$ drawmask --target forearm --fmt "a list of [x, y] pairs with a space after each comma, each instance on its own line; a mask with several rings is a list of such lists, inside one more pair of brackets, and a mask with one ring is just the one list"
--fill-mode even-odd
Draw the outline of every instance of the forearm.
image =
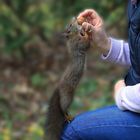
[[126, 43], [122, 40], [118, 40], [111, 38], [110, 37], [111, 43], [111, 47], [107, 55], [103, 55], [101, 56], [103, 60], [111, 62], [117, 64], [124, 66], [128, 66], [127, 67], [131, 66], [130, 57], [129, 51], [129, 47], [128, 43]]
[[139, 84], [132, 86], [128, 86], [124, 87], [117, 92], [116, 94], [115, 92], [115, 100], [118, 107], [119, 108], [122, 110], [129, 110], [135, 112], [140, 113], [140, 84]]

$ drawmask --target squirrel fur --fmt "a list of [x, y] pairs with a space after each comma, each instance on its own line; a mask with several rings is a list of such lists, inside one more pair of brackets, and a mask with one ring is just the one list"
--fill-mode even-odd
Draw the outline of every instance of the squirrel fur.
[[88, 34], [82, 30], [81, 24], [80, 26], [75, 18], [67, 28], [66, 27], [65, 35], [67, 39], [67, 45], [69, 52], [70, 57], [70, 61], [64, 73], [61, 78], [59, 83], [54, 91], [54, 92], [51, 98], [48, 107], [46, 128], [45, 135], [46, 133], [45, 140], [60, 140], [64, 125], [66, 121], [70, 121], [68, 119], [67, 113], [68, 109], [71, 104], [73, 100], [74, 94], [74, 92], [83, 74], [85, 65], [86, 57], [87, 50], [88, 50], [90, 46]]

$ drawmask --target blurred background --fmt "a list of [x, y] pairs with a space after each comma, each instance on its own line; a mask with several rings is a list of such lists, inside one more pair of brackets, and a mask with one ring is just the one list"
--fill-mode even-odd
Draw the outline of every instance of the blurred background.
[[[65, 41], [61, 35], [66, 25], [73, 16], [77, 16], [81, 11], [87, 8], [92, 8], [96, 9], [105, 21], [106, 29], [108, 35], [113, 37], [127, 39], [127, 15], [126, 10], [127, 4], [127, 0], [51, 0], [0, 0], [0, 140], [42, 140], [43, 134], [43, 129], [46, 115], [47, 103], [64, 70], [68, 63], [68, 53], [65, 45]], [[78, 114], [84, 111], [93, 110], [100, 107], [112, 104], [114, 104], [113, 97], [113, 84], [119, 79], [124, 76], [126, 69], [120, 67], [112, 64], [106, 63], [101, 61], [100, 56], [101, 54], [94, 48], [92, 48], [88, 55], [87, 69], [76, 91], [76, 96], [70, 110], [71, 114], [74, 115]]]

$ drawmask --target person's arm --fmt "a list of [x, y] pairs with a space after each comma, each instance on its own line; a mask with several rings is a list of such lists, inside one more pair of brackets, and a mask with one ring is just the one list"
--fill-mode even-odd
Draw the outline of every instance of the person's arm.
[[138, 113], [140, 113], [140, 82], [139, 84], [132, 86], [124, 86], [118, 90], [115, 94], [115, 98], [116, 104], [117, 105], [119, 109], [123, 110], [127, 110], [132, 111]]
[[106, 61], [112, 62], [118, 64], [122, 65], [123, 66], [127, 66], [127, 67], [131, 66], [130, 58], [129, 47], [128, 43], [124, 42], [123, 40], [119, 40], [112, 38], [110, 38], [111, 42], [111, 47], [107, 55], [105, 56], [106, 55], [102, 54], [101, 58]]
[[81, 12], [77, 18], [79, 24], [82, 25], [82, 29], [89, 35], [90, 39], [90, 45], [93, 47], [98, 47], [101, 52], [101, 53], [106, 54], [108, 53], [111, 47], [110, 41], [107, 34], [106, 33], [104, 26], [104, 22], [100, 15], [94, 10], [92, 9], [86, 9], [85, 11]]
[[118, 40], [111, 38], [111, 42], [110, 39], [106, 33], [104, 26], [104, 22], [100, 15], [94, 10], [92, 9], [88, 9], [82, 12], [81, 12], [77, 18], [78, 22], [82, 25], [83, 30], [85, 30], [89, 35], [91, 39], [91, 46], [95, 47], [96, 45], [99, 49], [100, 48], [101, 53], [105, 54], [103, 55], [102, 56], [103, 60], [107, 60], [112, 62], [126, 66], [130, 66], [131, 65], [130, 61], [129, 48], [128, 43], [123, 42], [125, 41]]

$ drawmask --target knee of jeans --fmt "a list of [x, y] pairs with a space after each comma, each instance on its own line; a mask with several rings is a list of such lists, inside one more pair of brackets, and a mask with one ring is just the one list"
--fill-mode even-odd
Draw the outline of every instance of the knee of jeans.
[[75, 126], [76, 124], [74, 120], [70, 123], [66, 124], [65, 123], [64, 129], [62, 133], [61, 140], [78, 140], [78, 136], [76, 130], [75, 131]]
[[83, 128], [83, 124], [85, 124], [85, 118], [89, 118], [87, 117], [92, 115], [89, 115], [93, 112], [87, 112], [85, 113], [79, 114], [79, 115], [75, 117], [73, 121], [71, 123], [65, 124], [64, 129], [62, 133], [61, 140], [76, 140], [80, 139], [80, 134], [78, 132], [78, 128], [80, 128], [78, 127]]

